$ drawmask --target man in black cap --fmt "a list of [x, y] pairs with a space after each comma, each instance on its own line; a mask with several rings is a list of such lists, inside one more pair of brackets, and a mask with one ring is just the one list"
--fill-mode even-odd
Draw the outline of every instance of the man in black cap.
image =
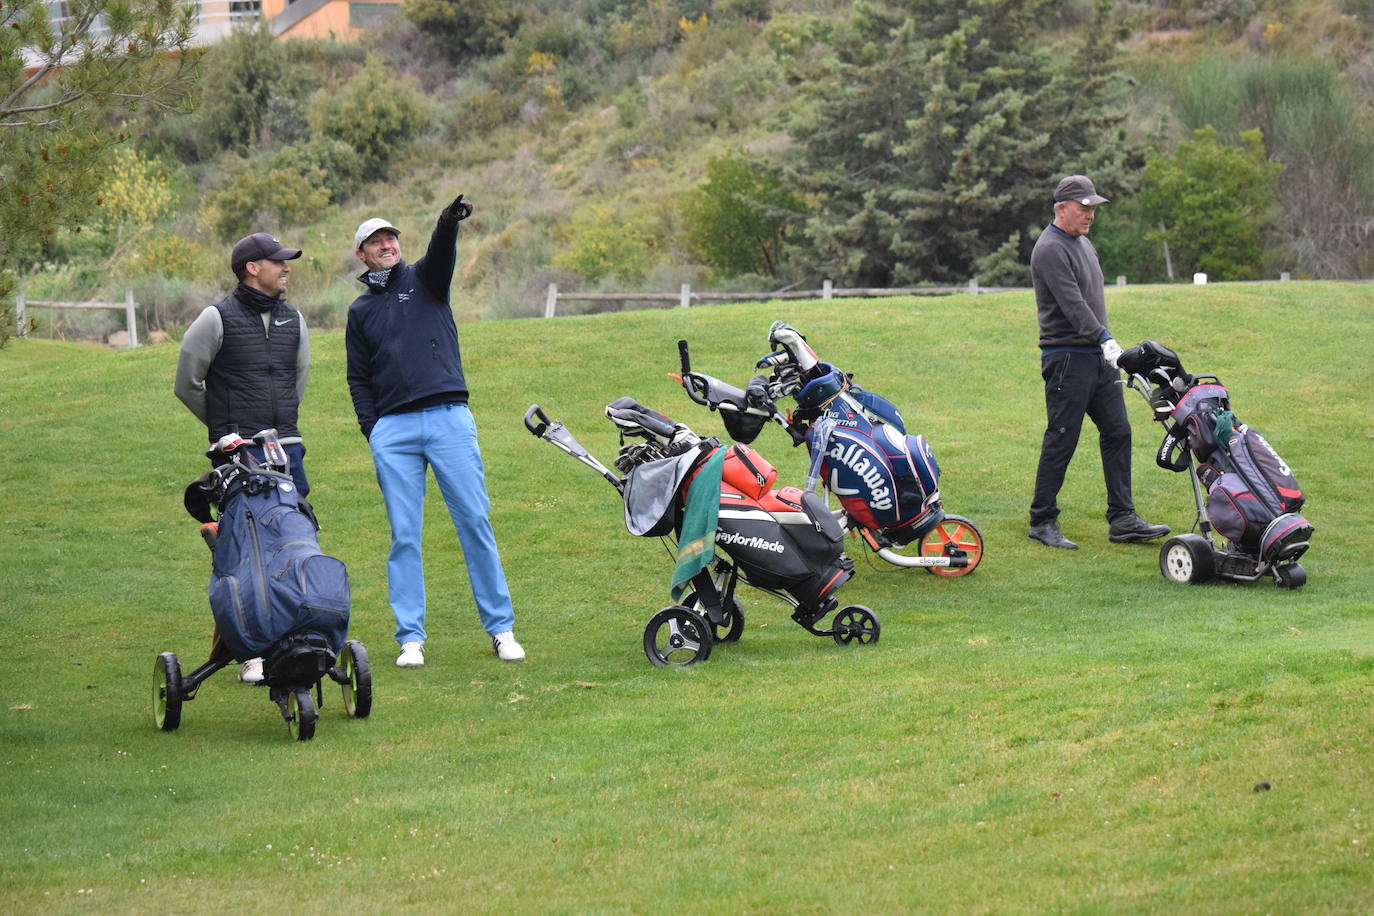
[[[301, 250], [286, 248], [269, 233], [254, 233], [238, 241], [231, 252], [231, 267], [239, 283], [233, 292], [201, 312], [184, 334], [173, 388], [176, 395], [207, 428], [210, 444], [233, 431], [247, 438], [265, 429], [275, 428], [290, 462], [290, 473], [302, 498], [311, 490], [303, 466], [305, 451], [298, 425], [298, 409], [305, 388], [310, 362], [309, 339], [302, 314], [283, 298], [291, 268], [288, 262], [301, 257]], [[252, 659], [240, 665], [240, 680], [252, 684], [262, 679], [262, 659]]]
[[1112, 542], [1148, 541], [1170, 533], [1167, 526], [1149, 524], [1137, 515], [1131, 493], [1131, 431], [1115, 362], [1123, 350], [1108, 330], [1103, 276], [1095, 250], [1087, 238], [1098, 206], [1107, 202], [1084, 175], [1070, 175], [1059, 182], [1054, 195], [1054, 219], [1037, 240], [1030, 260], [1038, 314], [1041, 365], [1048, 421], [1042, 444], [1030, 514], [1029, 538], [1054, 548], [1078, 549], [1059, 529], [1057, 496], [1076, 448], [1085, 414], [1097, 426], [1107, 495], [1108, 536]]

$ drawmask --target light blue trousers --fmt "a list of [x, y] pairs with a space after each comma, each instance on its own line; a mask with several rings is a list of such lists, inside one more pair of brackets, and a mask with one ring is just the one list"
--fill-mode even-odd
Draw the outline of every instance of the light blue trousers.
[[513, 607], [488, 514], [490, 505], [484, 482], [484, 469], [478, 446], [475, 422], [467, 406], [459, 404], [384, 416], [374, 424], [369, 442], [392, 533], [388, 565], [389, 600], [396, 620], [396, 642], [424, 641], [426, 601], [421, 545], [428, 468], [432, 468], [457, 533], [482, 627], [491, 635], [513, 629]]

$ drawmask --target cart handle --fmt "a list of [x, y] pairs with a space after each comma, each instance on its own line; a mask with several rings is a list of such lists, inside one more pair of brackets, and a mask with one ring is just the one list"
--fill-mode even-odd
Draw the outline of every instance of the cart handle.
[[543, 438], [544, 434], [553, 423], [538, 404], [532, 404], [524, 414], [524, 425], [531, 434], [538, 438]]

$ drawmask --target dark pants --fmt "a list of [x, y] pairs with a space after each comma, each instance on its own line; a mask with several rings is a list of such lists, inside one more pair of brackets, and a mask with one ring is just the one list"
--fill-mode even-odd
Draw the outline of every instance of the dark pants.
[[1097, 427], [1107, 495], [1107, 519], [1111, 521], [1135, 513], [1131, 492], [1131, 431], [1120, 383], [1120, 376], [1098, 352], [1060, 352], [1042, 357], [1042, 376], [1045, 382], [1047, 426], [1043, 439], [1030, 515], [1030, 524], [1035, 525], [1057, 519], [1059, 512], [1056, 499], [1077, 446], [1085, 414]]

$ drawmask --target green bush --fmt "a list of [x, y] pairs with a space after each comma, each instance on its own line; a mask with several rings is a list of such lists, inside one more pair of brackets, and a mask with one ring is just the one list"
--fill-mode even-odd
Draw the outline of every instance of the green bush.
[[1203, 271], [1214, 280], [1248, 280], [1262, 277], [1263, 259], [1262, 235], [1273, 222], [1277, 211], [1275, 187], [1280, 165], [1267, 159], [1259, 130], [1241, 132], [1242, 147], [1229, 146], [1218, 142], [1215, 129], [1207, 128], [1196, 131], [1196, 140], [1180, 144], [1174, 154], [1150, 160], [1141, 193], [1142, 210], [1151, 224], [1161, 227], [1146, 238], [1167, 241], [1178, 270], [1184, 276]]
[[643, 277], [653, 263], [654, 237], [644, 226], [606, 205], [588, 205], [576, 210], [565, 228], [566, 242], [552, 257], [554, 266], [577, 272], [592, 284], [607, 278], [634, 282]]
[[473, 57], [490, 56], [500, 53], [506, 42], [519, 28], [524, 16], [523, 10], [503, 0], [403, 0], [402, 13], [417, 29], [427, 50], [452, 61]]
[[782, 260], [785, 239], [805, 210], [803, 202], [786, 187], [778, 173], [742, 156], [712, 157], [707, 166], [707, 182], [685, 196], [681, 208], [688, 244], [694, 255], [711, 264], [726, 277], [748, 274], [776, 275]]
[[284, 227], [314, 220], [331, 199], [323, 174], [317, 169], [286, 166], [264, 170], [256, 159], [241, 160], [233, 171], [228, 186], [206, 195], [201, 217], [203, 225], [223, 241], [230, 242], [255, 231], [279, 232]]
[[225, 149], [242, 151], [258, 146], [298, 138], [302, 100], [314, 87], [309, 68], [290, 66], [288, 44], [277, 40], [264, 21], [258, 27], [237, 29], [226, 39], [208, 50], [204, 57], [204, 77], [195, 126], [196, 142], [202, 156], [209, 159]]
[[365, 65], [336, 91], [322, 90], [310, 105], [309, 122], [316, 137], [342, 141], [354, 151], [362, 174], [379, 176], [400, 150], [412, 143], [417, 136], [429, 129], [431, 112], [429, 103], [413, 86], [397, 78], [393, 71], [377, 56], [370, 54]]

